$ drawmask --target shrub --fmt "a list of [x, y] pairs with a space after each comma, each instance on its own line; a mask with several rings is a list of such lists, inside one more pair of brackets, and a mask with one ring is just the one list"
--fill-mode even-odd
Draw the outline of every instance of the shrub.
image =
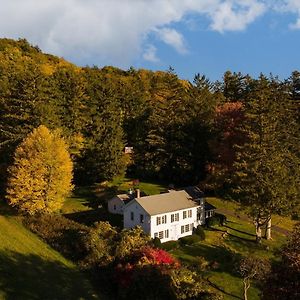
[[225, 215], [216, 213], [215, 215], [211, 217], [206, 219], [206, 225], [207, 227], [211, 227], [216, 225], [221, 226], [223, 226], [227, 219]]
[[216, 213], [215, 216], [217, 216], [219, 219], [221, 227], [222, 226], [227, 222], [227, 217], [226, 216], [222, 214]]
[[147, 247], [143, 247], [139, 252], [140, 257], [141, 256], [139, 260], [139, 264], [144, 264], [163, 265], [167, 265], [178, 266], [179, 262], [170, 254], [166, 251], [162, 249], [153, 248], [148, 246], [145, 246]]
[[162, 244], [159, 238], [157, 237], [156, 237], [151, 241], [153, 242], [153, 246], [157, 248], [163, 248], [161, 246]]
[[209, 262], [202, 256], [197, 256], [196, 259], [197, 263], [197, 267], [200, 271], [204, 271], [207, 270], [208, 266], [209, 266]]
[[201, 239], [198, 235], [193, 235], [189, 236], [183, 237], [179, 239], [179, 243], [182, 245], [191, 245], [196, 243], [202, 240]]
[[84, 241], [84, 237], [89, 234], [90, 229], [88, 227], [70, 220], [60, 215], [53, 215], [45, 214], [47, 215], [35, 216], [31, 216], [23, 219], [24, 225], [39, 236], [55, 249], [61, 253], [65, 256], [75, 261], [81, 260], [86, 256], [87, 252]]
[[81, 262], [81, 266], [88, 267], [97, 267], [101, 266], [101, 267], [109, 265], [110, 263], [114, 261], [115, 250], [118, 238], [118, 234], [114, 227], [113, 227], [107, 222], [99, 222], [95, 223], [88, 233], [84, 238], [84, 244], [87, 254], [83, 261]]
[[207, 218], [205, 222], [206, 226], [207, 227], [211, 227], [216, 225], [220, 225], [220, 222], [218, 217], [214, 216], [213, 217]]
[[161, 248], [167, 251], [169, 251], [175, 249], [179, 247], [179, 245], [178, 241], [169, 241], [167, 242], [166, 242], [162, 244], [161, 243]]
[[198, 225], [194, 232], [195, 235], [199, 236], [202, 241], [205, 240], [205, 233], [204, 228], [200, 225]]

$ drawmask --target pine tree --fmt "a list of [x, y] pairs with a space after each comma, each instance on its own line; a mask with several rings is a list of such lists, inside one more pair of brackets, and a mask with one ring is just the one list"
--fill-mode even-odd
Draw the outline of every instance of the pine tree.
[[17, 148], [15, 152], [14, 161], [13, 165], [9, 169], [9, 175], [7, 191], [7, 199], [9, 204], [17, 208], [19, 211], [30, 214], [41, 213], [50, 213], [59, 210], [63, 204], [64, 198], [68, 195], [72, 188], [71, 179], [72, 181], [72, 163], [67, 150], [67, 146], [63, 139], [60, 137], [58, 132], [50, 132], [45, 126], [41, 125], [26, 137], [23, 141]]
[[261, 240], [261, 231], [263, 226], [267, 225], [266, 237], [271, 239], [271, 217], [273, 213], [282, 214], [291, 214], [298, 205], [300, 190], [299, 157], [297, 153], [299, 150], [299, 129], [296, 122], [294, 105], [285, 90], [285, 86], [275, 78], [268, 79], [262, 75], [255, 84], [255, 88], [245, 105], [245, 120], [241, 127], [242, 132], [246, 137], [246, 142], [241, 146], [237, 146], [237, 160], [234, 166], [235, 176], [234, 180], [235, 188], [233, 188], [235, 195], [247, 209], [256, 226], [257, 241]]

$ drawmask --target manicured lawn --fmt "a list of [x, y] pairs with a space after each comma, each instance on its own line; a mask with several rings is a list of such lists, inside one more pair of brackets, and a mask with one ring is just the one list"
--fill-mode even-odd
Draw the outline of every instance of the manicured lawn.
[[77, 212], [86, 211], [91, 209], [90, 204], [92, 198], [95, 197], [92, 193], [91, 188], [87, 187], [79, 187], [81, 188], [76, 188], [73, 192], [71, 196], [66, 199], [63, 206], [61, 210], [61, 213], [66, 214]]
[[0, 299], [95, 299], [99, 299], [86, 276], [80, 272], [73, 263], [64, 258], [41, 240], [36, 235], [25, 229], [16, 216], [11, 215], [1, 203], [0, 208]]
[[[206, 200], [213, 205], [218, 208], [221, 209], [229, 210], [236, 213], [236, 215], [243, 215], [244, 213], [245, 212], [241, 211], [240, 206], [237, 202], [224, 200], [214, 197], [207, 197]], [[282, 217], [277, 215], [273, 215], [272, 218], [272, 224], [273, 226], [277, 226], [286, 230], [291, 231], [296, 223], [300, 221], [293, 220], [289, 217]]]
[[167, 191], [167, 185], [162, 184], [160, 183], [148, 181], [144, 181], [138, 180], [135, 178], [118, 177], [108, 184], [109, 187], [115, 187], [117, 192], [126, 192], [130, 189], [139, 189], [143, 192], [148, 195], [160, 194], [162, 192]]
[[[190, 246], [182, 246], [177, 249], [171, 251], [171, 253], [185, 263], [196, 266], [199, 265], [199, 257], [204, 257], [209, 264], [208, 268], [205, 272], [205, 276], [217, 290], [221, 291], [225, 299], [243, 299], [243, 287], [242, 280], [236, 270], [239, 259], [243, 256], [253, 255], [266, 258], [273, 260], [276, 259], [274, 253], [283, 244], [287, 237], [283, 235], [273, 231], [273, 241], [264, 240], [260, 246], [255, 243], [254, 228], [252, 224], [233, 217], [228, 217], [228, 223], [224, 226], [216, 226], [209, 230], [205, 230], [206, 236], [206, 240]], [[259, 299], [259, 289], [253, 285], [249, 291], [249, 299]]]
[[140, 189], [142, 193], [149, 195], [158, 194], [167, 190], [166, 186], [162, 184], [152, 182], [140, 181], [137, 182], [130, 178], [118, 177], [110, 182], [94, 185], [95, 186], [78, 187], [74, 190], [72, 196], [66, 199], [61, 211], [62, 214], [75, 221], [89, 225], [99, 221], [109, 221], [114, 226], [122, 227], [123, 223], [122, 217], [118, 215], [113, 215], [108, 213], [106, 208], [107, 204], [107, 200], [118, 194], [129, 192], [129, 189]]

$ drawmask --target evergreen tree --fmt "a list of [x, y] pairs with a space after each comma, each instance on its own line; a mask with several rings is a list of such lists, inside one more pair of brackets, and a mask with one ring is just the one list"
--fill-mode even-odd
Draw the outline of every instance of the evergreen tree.
[[7, 199], [9, 204], [15, 207], [22, 212], [30, 214], [41, 213], [50, 213], [56, 211], [61, 208], [65, 197], [68, 195], [72, 188], [71, 180], [72, 178], [72, 163], [67, 150], [67, 146], [63, 139], [59, 136], [58, 132], [51, 133], [45, 126], [40, 126], [32, 131], [16, 149], [13, 165], [9, 169], [9, 174], [7, 192]]
[[82, 156], [79, 160], [78, 165], [78, 173], [80, 180], [88, 182], [95, 182], [112, 179], [115, 176], [123, 173], [125, 168], [124, 151], [124, 136], [122, 126], [121, 108], [120, 103], [111, 89], [108, 81], [102, 75], [97, 68], [85, 70], [85, 75], [88, 83], [87, 94], [89, 98], [89, 103], [87, 109], [88, 120], [86, 126], [82, 132], [85, 140], [85, 147]]
[[298, 205], [300, 189], [299, 158], [297, 154], [299, 150], [299, 129], [296, 122], [293, 103], [287, 96], [284, 85], [275, 78], [268, 79], [262, 75], [257, 82], [251, 96], [248, 100], [245, 106], [245, 120], [242, 125], [242, 132], [246, 137], [246, 142], [241, 146], [237, 146], [237, 160], [234, 165], [235, 175], [234, 181], [235, 187], [233, 190], [237, 198], [248, 210], [250, 216], [252, 216], [256, 226], [257, 241], [261, 240], [261, 230], [264, 225], [267, 225], [266, 237], [271, 239], [271, 217], [273, 213], [282, 214], [290, 214]]

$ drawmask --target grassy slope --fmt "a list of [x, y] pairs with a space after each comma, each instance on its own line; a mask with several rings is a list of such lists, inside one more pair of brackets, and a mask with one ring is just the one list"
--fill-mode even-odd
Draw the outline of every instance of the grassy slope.
[[76, 269], [76, 266], [69, 261], [65, 259], [36, 236], [23, 227], [15, 216], [1, 215], [1, 209], [0, 212], [0, 299], [98, 299], [86, 277]]
[[[253, 224], [236, 217], [230, 216], [226, 225], [222, 227], [215, 226], [214, 230], [206, 230], [206, 240], [192, 246], [185, 246], [172, 251], [175, 256], [187, 263], [197, 265], [198, 261], [197, 257], [202, 256], [211, 264], [215, 262], [215, 269], [211, 268], [207, 271], [205, 276], [220, 290], [223, 291], [224, 299], [231, 300], [239, 298], [243, 298], [243, 287], [241, 279], [235, 270], [238, 259], [242, 256], [253, 255], [260, 257], [268, 258], [272, 260], [276, 259], [275, 252], [286, 240], [285, 236], [277, 232], [273, 231], [273, 240], [269, 241], [264, 240], [259, 247], [255, 242], [255, 232]], [[238, 210], [238, 205], [231, 202], [224, 202], [216, 198], [209, 198], [209, 202], [219, 208], [223, 208], [232, 211]], [[253, 285], [249, 291], [249, 298], [254, 300], [259, 299], [259, 290]], [[294, 222], [287, 218], [282, 218], [283, 228], [290, 229]]]
[[[232, 201], [221, 200], [221, 199], [213, 197], [209, 197], [208, 196], [207, 201], [218, 208], [223, 208], [229, 210], [233, 212], [238, 211], [238, 214], [242, 214], [244, 213], [238, 209], [240, 209], [239, 204]], [[287, 217], [282, 217], [277, 215], [273, 215], [272, 218], [272, 223], [273, 227], [275, 225], [289, 231], [292, 231], [294, 226], [298, 221], [292, 220], [291, 218]]]

